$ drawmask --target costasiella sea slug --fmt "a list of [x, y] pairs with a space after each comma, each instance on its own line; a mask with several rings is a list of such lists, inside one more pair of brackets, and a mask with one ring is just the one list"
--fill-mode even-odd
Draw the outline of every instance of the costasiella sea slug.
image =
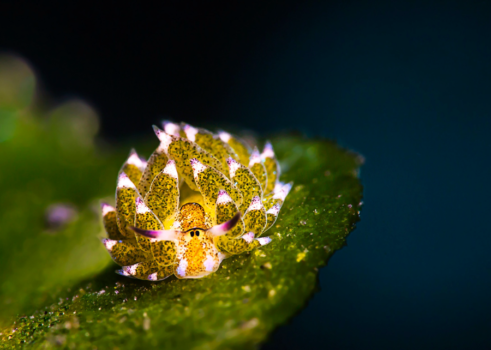
[[217, 271], [223, 259], [246, 252], [271, 242], [271, 238], [263, 235], [275, 222], [283, 203], [292, 185], [279, 182], [280, 169], [271, 144], [267, 142], [261, 154], [256, 147], [252, 150], [241, 140], [225, 132], [220, 132], [216, 135], [206, 130], [188, 125], [163, 122], [163, 131], [154, 125], [155, 132], [161, 143], [146, 162], [133, 150], [120, 170], [117, 183], [115, 207], [102, 203], [103, 224], [109, 238], [104, 238], [103, 243], [113, 260], [122, 267], [117, 273], [121, 275], [144, 280], [156, 281], [164, 279], [174, 274], [178, 278], [200, 278]]

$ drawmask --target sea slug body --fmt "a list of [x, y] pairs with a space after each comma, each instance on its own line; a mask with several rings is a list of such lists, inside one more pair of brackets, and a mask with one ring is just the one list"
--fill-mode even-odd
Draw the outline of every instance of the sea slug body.
[[280, 170], [272, 145], [267, 142], [262, 153], [256, 148], [252, 150], [239, 138], [222, 131], [216, 135], [204, 129], [165, 121], [162, 129], [154, 126], [155, 133], [161, 142], [148, 160], [141, 159], [133, 149], [119, 172], [116, 193], [116, 207], [102, 203], [102, 218], [108, 237], [102, 240], [105, 247], [115, 262], [123, 267], [116, 273], [128, 277], [152, 281], [162, 280], [172, 275], [178, 278], [201, 278], [218, 270], [222, 261], [230, 256], [240, 254], [271, 242], [271, 238], [261, 236], [273, 225], [292, 186], [279, 182]]

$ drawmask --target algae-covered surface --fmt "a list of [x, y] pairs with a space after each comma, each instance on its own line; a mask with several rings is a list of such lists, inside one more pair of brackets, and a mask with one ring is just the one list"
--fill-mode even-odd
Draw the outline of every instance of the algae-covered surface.
[[[174, 276], [159, 283], [133, 280], [114, 274], [115, 266], [98, 239], [104, 236], [98, 205], [100, 199], [113, 198], [117, 173], [129, 149], [108, 150], [94, 142], [98, 119], [90, 107], [79, 101], [69, 101], [53, 108], [34, 107], [30, 100], [34, 91], [24, 86], [35, 79], [27, 66], [15, 61], [5, 63], [0, 59], [0, 67], [10, 64], [8, 72], [18, 70], [22, 73], [10, 78], [9, 86], [0, 86], [0, 113], [9, 113], [8, 130], [0, 141], [1, 227], [0, 238], [0, 348], [12, 348], [135, 349], [140, 348], [211, 349], [252, 348], [264, 341], [274, 328], [284, 323], [303, 307], [316, 288], [318, 268], [324, 266], [331, 255], [345, 244], [345, 239], [359, 219], [362, 191], [358, 171], [363, 159], [325, 140], [315, 140], [292, 136], [275, 137], [271, 139], [282, 168], [282, 181], [293, 181], [294, 185], [284, 204], [277, 221], [267, 234], [273, 238], [272, 243], [254, 251], [225, 260], [217, 272], [205, 278], [194, 280], [178, 280]], [[150, 150], [158, 145], [149, 127], [149, 141], [135, 147]], [[60, 208], [69, 214], [61, 220], [45, 217]], [[6, 99], [2, 91], [7, 91], [18, 99]]]

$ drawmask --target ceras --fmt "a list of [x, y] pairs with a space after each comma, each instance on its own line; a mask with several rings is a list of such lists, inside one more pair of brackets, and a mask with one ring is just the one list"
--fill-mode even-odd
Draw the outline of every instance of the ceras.
[[241, 140], [225, 132], [220, 132], [216, 135], [206, 130], [188, 125], [163, 122], [163, 131], [154, 125], [154, 130], [161, 143], [148, 160], [141, 159], [133, 149], [118, 176], [115, 207], [102, 203], [103, 222], [109, 238], [103, 239], [103, 243], [115, 262], [123, 267], [116, 273], [133, 278], [155, 281], [164, 279], [174, 274], [178, 278], [200, 278], [217, 271], [223, 259], [248, 251], [271, 242], [271, 237], [260, 237], [274, 224], [282, 205], [292, 186], [279, 182], [280, 169], [271, 144], [266, 144], [261, 154], [256, 147], [252, 150]]

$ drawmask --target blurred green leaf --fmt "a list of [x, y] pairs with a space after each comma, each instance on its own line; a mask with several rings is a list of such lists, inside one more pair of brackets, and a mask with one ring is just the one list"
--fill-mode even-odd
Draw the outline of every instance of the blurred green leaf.
[[[98, 199], [114, 191], [115, 176], [125, 155], [108, 157], [108, 153], [94, 147], [94, 138], [98, 123], [97, 116], [88, 105], [80, 101], [68, 101], [51, 110], [44, 111], [29, 105], [35, 89], [30, 83], [35, 81], [33, 73], [23, 61], [11, 56], [0, 56], [0, 220], [2, 224], [0, 235], [0, 325], [5, 325], [15, 315], [40, 306], [44, 303], [53, 301], [57, 289], [65, 287], [78, 280], [102, 269], [109, 261], [95, 236], [102, 234], [98, 209]], [[59, 204], [72, 206], [78, 213], [69, 221], [53, 230], [46, 218], [48, 209]]]
[[35, 77], [30, 67], [22, 60], [14, 56], [4, 55], [0, 55], [0, 144], [13, 136], [19, 116], [23, 109], [29, 106], [33, 98], [35, 89]]
[[0, 55], [0, 108], [10, 110], [20, 110], [28, 106], [31, 102], [34, 95], [36, 84], [36, 80], [33, 71], [25, 61], [17, 57], [9, 55]]

